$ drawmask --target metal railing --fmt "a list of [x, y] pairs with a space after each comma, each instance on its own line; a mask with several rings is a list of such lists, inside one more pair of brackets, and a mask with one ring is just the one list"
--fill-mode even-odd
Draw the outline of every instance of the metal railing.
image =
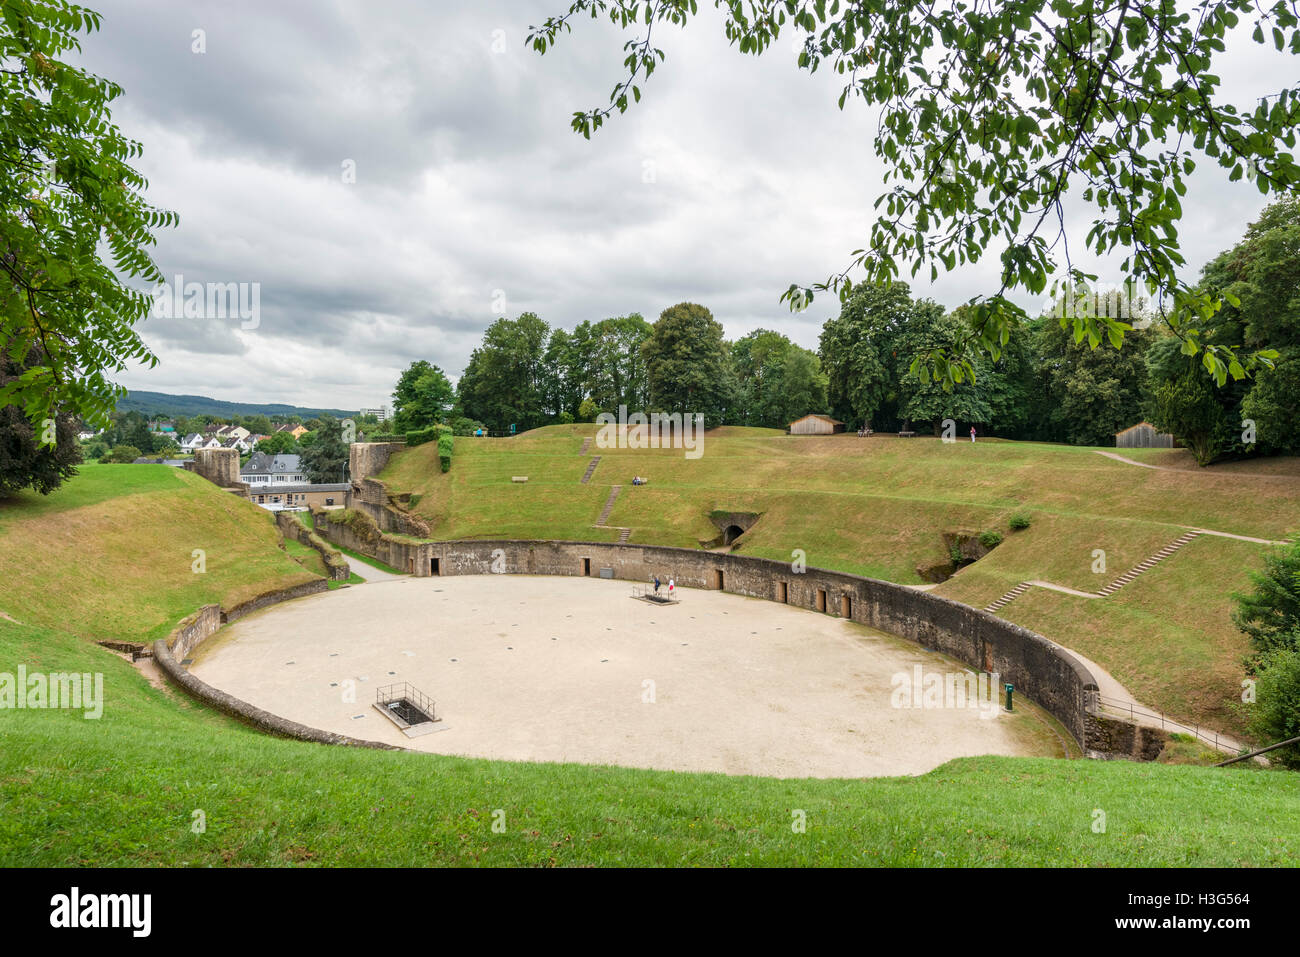
[[1240, 746], [1223, 737], [1216, 731], [1202, 731], [1198, 724], [1190, 725], [1176, 720], [1161, 712], [1153, 712], [1142, 708], [1129, 701], [1111, 698], [1094, 692], [1092, 696], [1099, 710], [1103, 709], [1114, 716], [1126, 716], [1135, 723], [1141, 723], [1136, 720], [1140, 717], [1160, 722], [1159, 726], [1163, 729], [1190, 734], [1222, 753], [1235, 754], [1240, 750]]
[[376, 693], [376, 703], [381, 707], [396, 701], [404, 699], [423, 712], [432, 720], [436, 720], [435, 709], [435, 702], [430, 698], [406, 682], [401, 682], [377, 688]]

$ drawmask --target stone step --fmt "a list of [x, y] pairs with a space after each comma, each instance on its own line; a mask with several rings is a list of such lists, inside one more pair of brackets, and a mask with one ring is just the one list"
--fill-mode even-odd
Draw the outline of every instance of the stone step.
[[580, 454], [586, 454], [590, 447], [592, 441], [592, 437], [585, 437], [580, 450]]
[[595, 524], [598, 526], [604, 526], [608, 517], [621, 490], [621, 485], [616, 485], [611, 488], [611, 491]]
[[632, 529], [628, 528], [622, 528], [619, 535], [618, 543], [622, 544], [627, 542], [630, 536]]
[[1030, 582], [1022, 582], [987, 606], [984, 610], [987, 612], [996, 612], [1020, 596], [1031, 587]]
[[1103, 597], [1112, 594], [1173, 554], [1188, 543], [1198, 537], [1201, 533], [1196, 531], [1186, 533], [1148, 558], [1139, 563], [1122, 575], [1100, 590], [1098, 594]]
[[595, 470], [600, 460], [601, 456], [595, 456], [591, 461], [580, 481], [580, 484], [587, 484]]

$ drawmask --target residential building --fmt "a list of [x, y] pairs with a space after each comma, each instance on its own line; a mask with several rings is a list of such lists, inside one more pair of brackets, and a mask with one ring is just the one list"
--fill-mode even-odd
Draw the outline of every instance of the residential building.
[[310, 430], [300, 424], [283, 424], [276, 427], [274, 431], [277, 433], [286, 432], [292, 435], [295, 441]]
[[299, 455], [293, 454], [270, 455], [263, 452], [254, 452], [246, 463], [240, 470], [240, 481], [246, 483], [251, 487], [277, 486], [284, 489], [291, 485], [308, 485], [308, 478], [301, 466]]
[[363, 408], [359, 410], [359, 417], [363, 417], [369, 415], [373, 415], [380, 423], [384, 422], [388, 419], [389, 413], [386, 406], [381, 406], [377, 408]]

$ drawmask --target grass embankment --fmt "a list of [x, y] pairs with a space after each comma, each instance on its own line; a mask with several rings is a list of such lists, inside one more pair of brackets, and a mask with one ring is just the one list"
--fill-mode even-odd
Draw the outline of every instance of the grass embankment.
[[279, 537], [270, 513], [183, 470], [163, 465], [87, 465], [64, 487], [44, 498], [29, 491], [0, 501], [0, 610], [21, 622], [68, 631], [86, 638], [142, 642], [165, 636], [178, 621], [204, 604], [216, 602], [228, 607], [264, 591], [299, 584], [317, 577], [277, 547]]
[[[1119, 450], [1173, 471], [1146, 469], [1109, 459], [1088, 448], [993, 441], [944, 443], [932, 438], [789, 436], [769, 430], [726, 428], [706, 434], [701, 458], [690, 460], [679, 450], [591, 449], [579, 455], [583, 438], [597, 436], [596, 426], [555, 426], [507, 439], [462, 439], [451, 473], [440, 474], [435, 452], [421, 446], [397, 454], [381, 477], [393, 491], [418, 494], [414, 512], [429, 521], [436, 538], [510, 537], [615, 540], [620, 526], [630, 527], [630, 542], [696, 547], [721, 533], [708, 517], [714, 510], [759, 512], [762, 517], [738, 542], [739, 553], [788, 561], [799, 548], [809, 564], [915, 585], [923, 581], [917, 569], [946, 560], [943, 532], [998, 530], [1005, 539], [993, 552], [940, 586], [936, 592], [981, 608], [1023, 580], [1042, 580], [1093, 593], [1194, 526], [1276, 541], [1300, 532], [1300, 480], [1300, 459], [1280, 459], [1196, 469], [1185, 450]], [[1246, 642], [1230, 622], [1231, 592], [1249, 588], [1248, 572], [1261, 565], [1259, 544], [1206, 535], [1113, 595], [1097, 600], [1032, 589], [1001, 614], [1089, 657], [1110, 671], [1146, 703], [1186, 720], [1240, 733], [1244, 722], [1237, 706]], [[614, 484], [623, 486], [605, 528], [592, 527]], [[1030, 517], [1031, 528], [1013, 533], [1007, 523], [1018, 512]], [[578, 482], [595, 455], [602, 458], [588, 485]], [[649, 478], [650, 485], [632, 487], [635, 474]], [[510, 482], [513, 475], [528, 475], [527, 484]]]

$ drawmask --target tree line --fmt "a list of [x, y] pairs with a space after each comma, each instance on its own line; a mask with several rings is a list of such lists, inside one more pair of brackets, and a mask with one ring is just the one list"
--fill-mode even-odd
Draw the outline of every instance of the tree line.
[[913, 297], [907, 283], [857, 286], [822, 329], [816, 353], [777, 332], [762, 328], [730, 342], [707, 307], [689, 302], [670, 306], [653, 325], [638, 314], [580, 323], [574, 330], [554, 329], [534, 313], [499, 319], [488, 328], [455, 387], [441, 369], [421, 359], [404, 371], [394, 391], [395, 433], [446, 423], [459, 433], [521, 431], [546, 424], [594, 421], [599, 413], [619, 410], [702, 413], [707, 424], [782, 427], [806, 413], [827, 413], [855, 428], [940, 431], [946, 419], [1009, 439], [1110, 446], [1116, 433], [1144, 420], [1178, 437], [1203, 465], [1224, 457], [1300, 452], [1300, 412], [1292, 397], [1300, 387], [1300, 201], [1289, 198], [1270, 205], [1241, 241], [1203, 268], [1200, 286], [1226, 302], [1220, 311], [1193, 321], [1199, 340], [1243, 350], [1276, 349], [1276, 366], [1216, 383], [1204, 360], [1166, 327], [1151, 322], [1157, 310], [1129, 290], [1112, 293], [1107, 308], [1129, 320], [1122, 350], [1090, 335], [1084, 308], [1046, 313], [1010, 329], [997, 359], [982, 354], [974, 361], [974, 374], [953, 385], [912, 366], [916, 354], [959, 350], [974, 333], [972, 311]]

